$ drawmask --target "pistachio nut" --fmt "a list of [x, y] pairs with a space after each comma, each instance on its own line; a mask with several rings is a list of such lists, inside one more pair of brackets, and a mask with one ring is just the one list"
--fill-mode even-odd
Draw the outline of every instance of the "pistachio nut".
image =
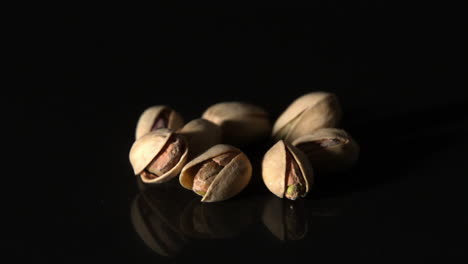
[[293, 201], [282, 199], [278, 199], [273, 197], [265, 203], [262, 215], [262, 222], [275, 237], [282, 241], [300, 240], [300, 239], [304, 238], [308, 231], [308, 217], [304, 203], [305, 201]]
[[337, 126], [342, 114], [340, 105], [338, 99], [334, 94], [325, 92], [313, 92], [304, 95], [298, 98], [290, 104], [286, 110], [280, 115], [274, 124], [273, 127], [272, 135], [275, 140], [283, 139], [286, 141], [291, 142], [300, 136], [308, 134], [320, 128]]
[[345, 131], [341, 129], [331, 128], [322, 128], [308, 135], [302, 136], [294, 140], [292, 144], [305, 153], [317, 173], [335, 173], [343, 171], [352, 167], [358, 159], [360, 148], [356, 141]]
[[246, 155], [239, 149], [229, 145], [219, 144], [212, 147], [185, 165], [182, 170], [179, 179], [181, 185], [185, 188], [193, 191], [204, 198], [201, 199], [202, 202], [213, 202], [226, 200], [240, 193], [248, 184], [251, 178], [252, 172], [252, 167], [250, 162]]
[[135, 141], [130, 150], [129, 158], [134, 171], [135, 175], [139, 175], [144, 183], [159, 183], [167, 181], [178, 175], [180, 171], [185, 164], [187, 159], [188, 145], [185, 138], [181, 135], [175, 134], [172, 130], [161, 128], [147, 134]]
[[242, 102], [224, 102], [209, 106], [202, 115], [202, 118], [211, 121], [222, 128], [223, 142], [238, 146], [244, 146], [248, 144], [268, 138], [271, 131], [271, 126], [268, 114], [265, 110], [258, 106]]
[[268, 150], [264, 156], [262, 163], [262, 178], [266, 186], [272, 193], [281, 198], [285, 197], [291, 200], [306, 196], [313, 182], [313, 171], [310, 163], [302, 152], [287, 142], [282, 140], [280, 140]]
[[142, 136], [150, 132], [160, 128], [168, 128], [174, 130], [181, 128], [184, 124], [183, 118], [180, 114], [171, 108], [167, 106], [163, 105], [158, 105], [147, 108], [140, 116], [136, 127], [135, 138], [138, 139]]
[[186, 139], [188, 143], [189, 147], [188, 160], [191, 160], [205, 151], [209, 148], [217, 144], [220, 144], [222, 135], [221, 132], [221, 128], [213, 123], [207, 120], [199, 118], [191, 121], [186, 124], [177, 134], [183, 135]]

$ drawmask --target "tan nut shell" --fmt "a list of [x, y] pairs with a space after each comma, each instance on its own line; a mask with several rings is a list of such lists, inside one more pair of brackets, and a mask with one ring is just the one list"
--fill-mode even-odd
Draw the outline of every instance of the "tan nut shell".
[[215, 124], [207, 120], [199, 118], [191, 121], [186, 124], [177, 134], [184, 135], [187, 140], [189, 147], [188, 159], [189, 161], [196, 157], [205, 151], [209, 148], [217, 144], [221, 144], [221, 136], [222, 138], [221, 128]]
[[310, 163], [302, 152], [295, 147], [284, 141], [280, 140], [268, 150], [264, 156], [262, 163], [262, 178], [266, 186], [272, 193], [281, 198], [284, 197], [286, 186], [286, 150], [289, 150], [298, 165], [305, 180], [306, 189], [303, 198], [308, 192], [313, 183], [313, 171]]
[[205, 161], [227, 152], [236, 152], [238, 153], [218, 174], [209, 187], [206, 193], [201, 200], [203, 202], [213, 202], [226, 200], [238, 194], [247, 186], [250, 181], [252, 173], [252, 166], [247, 156], [237, 148], [229, 145], [219, 144], [212, 147], [185, 165], [181, 172], [179, 179], [181, 185], [187, 189], [192, 190], [194, 177], [196, 172], [197, 165]]
[[341, 129], [331, 128], [322, 128], [308, 135], [302, 136], [293, 141], [293, 145], [300, 149], [301, 149], [301, 144], [326, 139], [338, 138], [344, 141], [344, 144], [340, 144], [328, 147], [322, 151], [311, 153], [304, 152], [314, 168], [318, 171], [325, 173], [331, 173], [343, 171], [351, 167], [358, 159], [360, 148], [356, 141], [345, 131]]
[[271, 125], [268, 114], [265, 110], [258, 106], [242, 102], [223, 102], [211, 106], [202, 114], [202, 118], [210, 121], [221, 127], [223, 135], [223, 142], [235, 145], [245, 145], [264, 138], [267, 138], [271, 132]]
[[170, 107], [163, 105], [156, 105], [158, 106], [153, 106], [146, 109], [140, 116], [136, 127], [135, 138], [137, 139], [151, 131], [153, 125], [155, 120], [163, 110], [169, 110], [170, 112], [168, 123], [168, 129], [176, 130], [180, 128], [184, 125], [184, 121], [181, 115]]
[[[151, 162], [161, 150], [174, 132], [169, 129], [158, 129], [143, 136], [134, 142], [130, 151], [129, 158], [134, 171], [135, 175], [139, 175]], [[181, 157], [179, 162], [170, 170], [164, 174], [154, 179], [142, 179], [143, 182], [148, 183], [160, 183], [168, 181], [177, 175], [185, 164], [187, 160], [188, 147], [189, 147], [182, 135], [181, 137], [185, 145], [185, 150]]]
[[298, 98], [290, 104], [286, 110], [281, 114], [274, 124], [272, 134], [276, 140], [283, 139], [286, 141], [291, 142], [300, 136], [308, 134], [320, 128], [329, 127], [335, 127], [341, 119], [342, 112], [337, 98], [334, 94], [325, 92], [313, 92], [304, 95]]

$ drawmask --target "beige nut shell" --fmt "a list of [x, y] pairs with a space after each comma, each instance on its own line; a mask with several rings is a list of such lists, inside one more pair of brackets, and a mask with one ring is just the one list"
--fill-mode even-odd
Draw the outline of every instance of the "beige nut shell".
[[350, 168], [358, 159], [360, 148], [358, 144], [345, 130], [333, 128], [322, 128], [308, 135], [302, 136], [293, 141], [292, 145], [296, 146], [297, 148], [301, 149], [300, 145], [320, 140], [337, 138], [343, 141], [345, 143], [332, 146], [326, 148], [326, 152], [321, 152], [314, 155], [314, 153], [305, 153], [309, 160], [315, 168], [321, 172], [330, 173], [339, 172]]
[[303, 198], [308, 192], [313, 183], [313, 171], [309, 161], [308, 161], [306, 156], [298, 149], [290, 144], [282, 140], [280, 140], [268, 150], [264, 156], [262, 163], [262, 178], [267, 188], [274, 194], [280, 198], [283, 198], [286, 188], [286, 150], [289, 150], [292, 156], [298, 164], [305, 181], [306, 189]]
[[179, 179], [181, 186], [192, 191], [194, 178], [197, 171], [196, 169], [201, 163], [224, 153], [230, 152], [234, 152], [238, 153], [218, 174], [209, 187], [201, 202], [213, 202], [226, 200], [240, 193], [249, 183], [252, 175], [252, 166], [247, 156], [240, 150], [230, 145], [219, 144], [212, 147], [185, 165], [182, 170]]
[[211, 121], [221, 127], [223, 135], [223, 142], [236, 145], [245, 145], [264, 138], [267, 138], [271, 131], [271, 125], [267, 111], [258, 106], [243, 102], [222, 102], [213, 105], [206, 109], [201, 118]]
[[199, 118], [200, 119], [195, 119], [187, 123], [178, 133], [186, 138], [189, 146], [189, 150], [188, 159], [189, 161], [196, 157], [205, 151], [209, 148], [217, 144], [221, 144], [222, 135], [221, 128], [215, 124], [207, 120]]
[[290, 104], [286, 110], [279, 116], [273, 126], [272, 134], [275, 139], [283, 139], [290, 142], [299, 137], [310, 133], [320, 128], [327, 127], [335, 127], [341, 119], [342, 112], [337, 98], [334, 94], [325, 92], [313, 92], [304, 95], [298, 98]]
[[184, 121], [181, 115], [177, 112], [168, 106], [164, 105], [155, 105], [157, 106], [152, 106], [148, 108], [141, 114], [137, 123], [135, 134], [135, 138], [138, 139], [144, 135], [150, 132], [154, 124], [155, 118], [157, 118], [161, 112], [165, 110], [169, 110], [170, 112], [168, 123], [168, 129], [176, 130], [180, 128], [184, 125]]
[[[169, 129], [158, 129], [143, 136], [134, 142], [131, 148], [129, 156], [130, 162], [133, 168], [135, 175], [140, 175], [162, 149], [170, 137], [174, 132]], [[142, 178], [142, 181], [146, 183], [160, 183], [168, 181], [177, 175], [185, 164], [187, 160], [188, 147], [186, 140], [181, 136], [185, 146], [185, 150], [177, 164], [170, 170], [161, 176], [151, 179]]]

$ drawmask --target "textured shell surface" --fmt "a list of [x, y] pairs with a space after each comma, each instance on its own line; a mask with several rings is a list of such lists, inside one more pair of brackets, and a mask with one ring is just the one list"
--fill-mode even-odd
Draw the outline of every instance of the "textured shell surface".
[[323, 92], [313, 92], [300, 97], [291, 103], [288, 107], [278, 118], [274, 124], [272, 132], [272, 135], [276, 140], [283, 139], [290, 142], [303, 135], [308, 134], [318, 129], [325, 127], [335, 127], [339, 122], [341, 118], [341, 109], [337, 98], [334, 94]]
[[176, 111], [168, 106], [164, 105], [157, 105], [146, 108], [140, 116], [136, 125], [135, 138], [138, 139], [147, 133], [151, 132], [153, 126], [156, 118], [164, 111], [170, 111], [167, 127], [173, 130], [176, 130], [182, 127], [184, 123], [182, 116]]
[[[352, 167], [359, 157], [360, 148], [358, 143], [345, 131], [341, 129], [331, 128], [322, 128], [308, 135], [304, 135], [294, 140], [292, 144], [304, 152], [307, 158], [318, 172], [327, 174], [330, 173], [335, 173], [343, 171]], [[338, 143], [328, 146], [323, 146], [319, 147], [321, 142], [327, 140], [333, 140]], [[312, 144], [312, 149], [309, 145]]]
[[239, 149], [230, 145], [223, 144], [219, 144], [212, 147], [185, 165], [181, 172], [179, 179], [181, 185], [187, 189], [192, 190], [193, 186], [194, 177], [200, 164], [224, 153], [233, 152], [237, 154], [215, 177], [201, 201], [204, 202], [215, 202], [225, 200], [230, 198], [242, 191], [246, 187], [250, 181], [252, 173], [252, 167], [250, 161], [246, 155]]
[[174, 132], [169, 129], [159, 129], [143, 136], [134, 142], [131, 148], [129, 156], [130, 161], [136, 175], [141, 173], [161, 150]]
[[[134, 170], [135, 175], [140, 175], [153, 160], [163, 148], [174, 133], [171, 129], [158, 129], [143, 136], [134, 142], [130, 151], [129, 158]], [[178, 135], [183, 142], [185, 149], [176, 165], [162, 175], [151, 179], [142, 177], [142, 181], [145, 183], [163, 183], [177, 176], [187, 161], [188, 151], [189, 147], [184, 137], [180, 135]]]
[[199, 118], [200, 119], [195, 119], [189, 122], [179, 131], [177, 133], [184, 136], [188, 142], [189, 148], [189, 160], [190, 160], [207, 150], [209, 148], [215, 145], [220, 144], [222, 139], [222, 135], [221, 128], [215, 124], [207, 120]]
[[266, 186], [272, 193], [283, 199], [286, 188], [286, 170], [287, 164], [286, 155], [287, 151], [291, 154], [300, 169], [305, 182], [306, 191], [305, 189], [304, 197], [309, 191], [310, 187], [313, 183], [313, 169], [306, 157], [299, 149], [282, 140], [280, 140], [266, 152], [262, 161], [262, 178]]
[[211, 121], [219, 125], [221, 125], [223, 121], [230, 119], [235, 119], [244, 118], [249, 116], [254, 117], [267, 117], [268, 113], [262, 108], [258, 106], [243, 102], [221, 102], [208, 107], [202, 115], [203, 118]]

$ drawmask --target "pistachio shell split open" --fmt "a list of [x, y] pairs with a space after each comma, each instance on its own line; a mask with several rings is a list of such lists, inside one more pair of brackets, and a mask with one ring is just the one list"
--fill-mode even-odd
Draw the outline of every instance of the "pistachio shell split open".
[[299, 137], [310, 133], [320, 128], [329, 127], [335, 127], [341, 119], [341, 108], [337, 98], [334, 94], [323, 92], [313, 92], [304, 95], [298, 98], [290, 104], [286, 110], [281, 114], [274, 124], [273, 127], [272, 135], [275, 140], [283, 139], [286, 141], [291, 142]]
[[268, 114], [265, 110], [260, 107], [250, 104], [242, 102], [223, 102], [211, 106], [204, 111], [202, 118], [210, 121], [221, 127], [223, 135], [223, 142], [237, 146], [242, 146], [267, 138], [271, 132], [271, 126]]
[[185, 165], [182, 170], [179, 179], [181, 185], [185, 188], [193, 191], [203, 197], [201, 202], [213, 202], [226, 200], [240, 193], [248, 184], [251, 178], [252, 172], [252, 167], [250, 162], [246, 155], [239, 149], [229, 145], [219, 144], [210, 148], [205, 152], [194, 159]]
[[272, 193], [281, 198], [285, 197], [291, 200], [306, 196], [313, 182], [313, 171], [310, 163], [302, 152], [290, 144], [282, 140], [280, 140], [268, 150], [264, 156], [262, 163], [262, 177], [266, 186]]
[[322, 128], [308, 135], [305, 135], [294, 140], [292, 144], [305, 153], [314, 168], [319, 173], [334, 173], [343, 171], [350, 168], [358, 159], [360, 148], [354, 139], [345, 131], [341, 129], [331, 128]]
[[186, 124], [177, 134], [183, 135], [186, 139], [188, 143], [189, 147], [188, 159], [189, 161], [196, 157], [205, 151], [209, 148], [217, 144], [221, 144], [222, 135], [221, 128], [215, 124], [207, 120], [199, 118], [191, 121]]
[[167, 106], [163, 105], [156, 105], [148, 108], [141, 114], [136, 127], [135, 138], [137, 139], [146, 134], [157, 129], [162, 128], [168, 128], [174, 130], [181, 128], [184, 124], [182, 116], [177, 112], [171, 108]]
[[187, 161], [188, 145], [185, 138], [181, 135], [174, 134], [173, 130], [161, 128], [145, 135], [135, 141], [130, 150], [129, 158], [134, 171], [135, 175], [139, 175], [144, 183], [160, 183], [165, 182], [177, 176]]

